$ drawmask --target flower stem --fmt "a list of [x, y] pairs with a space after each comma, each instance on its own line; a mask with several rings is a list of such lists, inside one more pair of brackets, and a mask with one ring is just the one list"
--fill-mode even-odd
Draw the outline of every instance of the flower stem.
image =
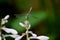
[[28, 35], [29, 37], [28, 33], [28, 29], [27, 28], [27, 32], [26, 36], [27, 40], [28, 40]]

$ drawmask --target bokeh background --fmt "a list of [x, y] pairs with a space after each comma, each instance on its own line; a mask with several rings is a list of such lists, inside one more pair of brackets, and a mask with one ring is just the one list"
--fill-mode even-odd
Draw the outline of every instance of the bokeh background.
[[[31, 25], [31, 28], [30, 31], [32, 31], [38, 35], [44, 35], [47, 36], [50, 38], [49, 40], [60, 40], [60, 0], [0, 0], [0, 19], [2, 19], [4, 16], [6, 16], [6, 15], [10, 15], [10, 18], [8, 19], [10, 21], [6, 24], [6, 27], [8, 27], [8, 28], [13, 28], [13, 29], [16, 29], [19, 32], [19, 34], [21, 34], [24, 33], [27, 30], [19, 25], [19, 22], [24, 22], [25, 21], [25, 18], [24, 18], [26, 14], [29, 11], [30, 7], [32, 7], [31, 15], [29, 16], [29, 20]], [[7, 40], [10, 40], [9, 38]], [[2, 22], [0, 21], [0, 22]], [[24, 39], [24, 40], [26, 40]], [[12, 39], [11, 39], [12, 40]]]

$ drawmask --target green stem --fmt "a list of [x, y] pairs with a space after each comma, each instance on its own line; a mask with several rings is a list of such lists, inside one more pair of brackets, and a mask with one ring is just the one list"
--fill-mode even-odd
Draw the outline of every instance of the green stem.
[[27, 40], [28, 40], [28, 35], [29, 37], [28, 33], [28, 29], [27, 28], [27, 32], [26, 36]]

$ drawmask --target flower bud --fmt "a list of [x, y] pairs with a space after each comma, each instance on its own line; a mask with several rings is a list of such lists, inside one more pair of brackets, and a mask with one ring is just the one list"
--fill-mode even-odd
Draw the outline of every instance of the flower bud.
[[3, 18], [6, 19], [10, 18], [9, 17], [9, 15], [7, 15]]
[[24, 24], [20, 22], [19, 25], [22, 25], [20, 26], [25, 27], [25, 25]]
[[30, 25], [31, 26], [28, 20], [27, 20], [24, 22], [26, 29], [30, 29]]

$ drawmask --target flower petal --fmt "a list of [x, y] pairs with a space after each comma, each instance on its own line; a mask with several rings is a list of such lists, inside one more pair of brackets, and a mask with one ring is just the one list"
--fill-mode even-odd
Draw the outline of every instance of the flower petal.
[[13, 33], [11, 34], [15, 35], [19, 33], [14, 29], [10, 29], [10, 33]]
[[1, 28], [3, 30], [8, 33], [10, 33], [10, 29], [5, 27], [5, 26]]
[[1, 29], [8, 33], [11, 33], [15, 35], [19, 33], [14, 29], [6, 28], [7, 27], [2, 27]]
[[14, 39], [16, 40], [22, 40], [20, 39], [24, 36], [20, 36], [16, 38]]
[[32, 34], [33, 37], [37, 37], [37, 35], [36, 34]]
[[26, 26], [24, 24], [20, 22], [19, 25], [23, 27]]
[[50, 38], [46, 36], [38, 36], [37, 38], [41, 40], [48, 40]]

